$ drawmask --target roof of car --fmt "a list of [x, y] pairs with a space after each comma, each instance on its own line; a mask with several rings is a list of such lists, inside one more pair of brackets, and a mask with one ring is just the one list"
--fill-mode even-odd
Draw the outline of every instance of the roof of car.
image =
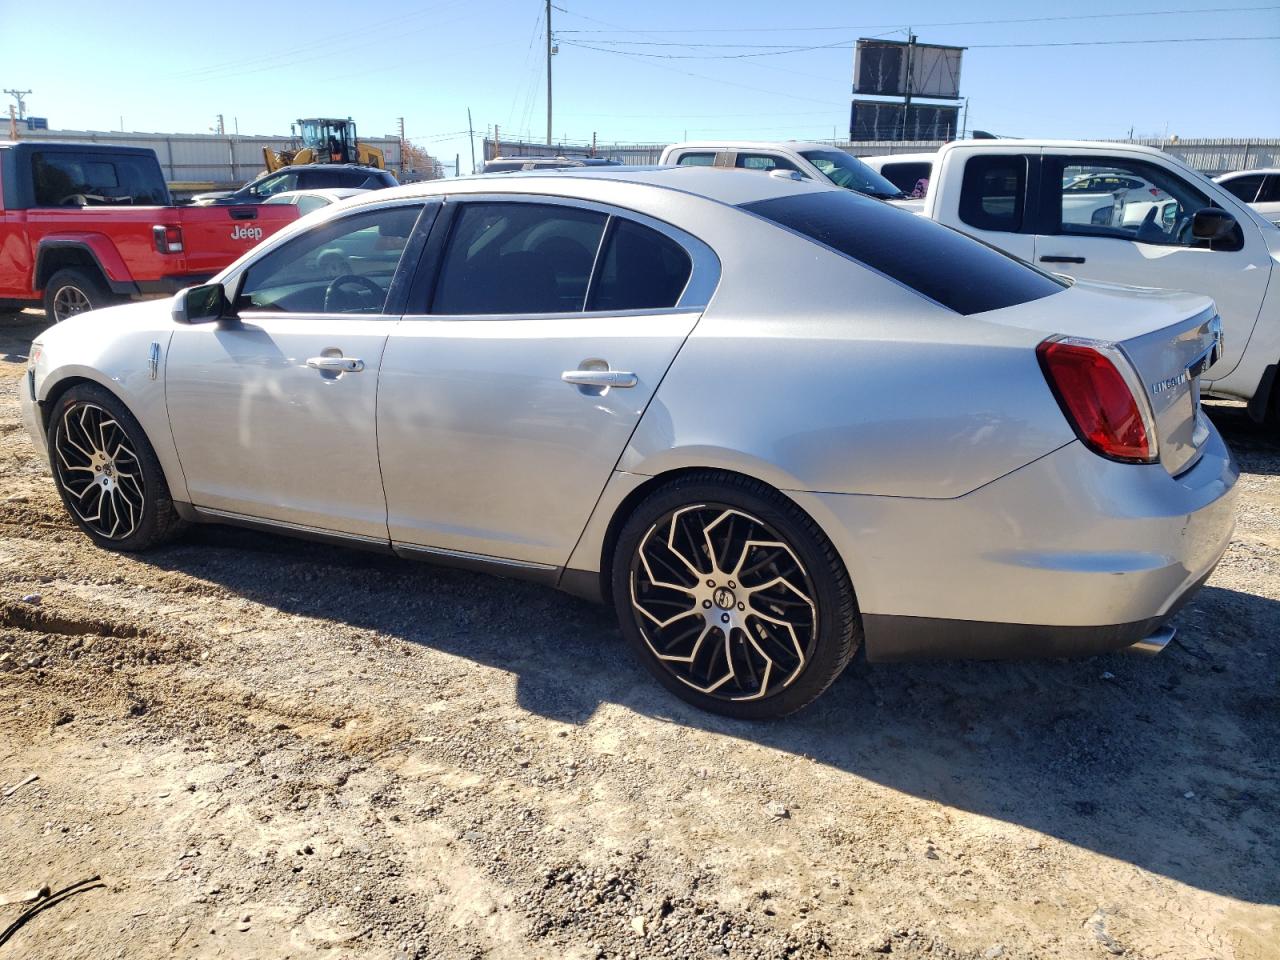
[[368, 199], [380, 202], [398, 197], [427, 196], [452, 193], [521, 193], [527, 184], [538, 183], [538, 192], [551, 192], [543, 188], [552, 183], [564, 184], [566, 194], [573, 195], [575, 182], [597, 184], [603, 181], [639, 185], [700, 196], [730, 205], [737, 205], [814, 191], [838, 192], [842, 189], [831, 184], [769, 175], [741, 176], [742, 172], [706, 167], [648, 166], [599, 166], [521, 171], [428, 181], [375, 191]]
[[1280, 168], [1258, 168], [1238, 171], [1234, 171], [1220, 175], [1214, 178], [1217, 182], [1240, 177], [1254, 175], [1280, 175]]
[[332, 170], [336, 169], [349, 170], [377, 173], [386, 173], [387, 171], [376, 167], [355, 163], [336, 164], [332, 163], [310, 163], [308, 164], [293, 164], [280, 167], [270, 173], [305, 170]]
[[318, 196], [331, 197], [337, 199], [345, 199], [350, 197], [372, 192], [368, 188], [345, 187], [334, 187], [330, 188], [317, 188], [282, 191], [272, 195], [267, 202], [275, 201], [280, 202], [279, 198], [287, 198], [311, 196]]

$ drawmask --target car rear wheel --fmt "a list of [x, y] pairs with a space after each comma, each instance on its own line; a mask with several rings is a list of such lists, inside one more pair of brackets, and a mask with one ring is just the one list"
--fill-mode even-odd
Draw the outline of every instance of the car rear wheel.
[[47, 436], [52, 470], [58, 490], [72, 519], [98, 546], [121, 551], [141, 551], [175, 537], [186, 526], [175, 512], [161, 467], [138, 422], [115, 396], [94, 384], [75, 385], [60, 397], [50, 419]]
[[763, 484], [737, 475], [710, 472], [680, 478], [647, 497], [626, 521], [615, 545], [611, 590], [625, 637], [642, 661], [669, 690], [697, 707], [730, 716], [751, 719], [784, 716], [809, 704], [835, 681], [858, 647], [860, 630], [852, 585], [834, 547], [818, 527], [794, 502]]
[[73, 268], [65, 268], [55, 272], [46, 285], [44, 293], [44, 306], [47, 316], [56, 323], [75, 315], [117, 303], [121, 301], [108, 291], [100, 280], [84, 270]]

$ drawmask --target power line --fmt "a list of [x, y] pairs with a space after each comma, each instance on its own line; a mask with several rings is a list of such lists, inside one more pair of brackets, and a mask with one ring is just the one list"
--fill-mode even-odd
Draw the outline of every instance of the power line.
[[624, 28], [557, 6], [561, 12], [586, 20], [611, 26], [612, 30], [561, 30], [557, 33], [599, 33], [678, 34], [710, 33], [791, 32], [822, 31], [926, 27], [998, 25], [1141, 17], [1248, 12], [1262, 12], [1280, 9], [1280, 5], [1216, 7], [1087, 14], [1058, 15], [1037, 17], [942, 21], [926, 23], [920, 22], [891, 24], [811, 26], [801, 27], [762, 27], [651, 29]]
[[[820, 45], [797, 47], [758, 53], [722, 54], [672, 54], [619, 50], [562, 38], [561, 43], [594, 51], [626, 56], [667, 60], [734, 60], [849, 47], [856, 41], [849, 39]], [[1280, 36], [1236, 36], [1232, 37], [1190, 37], [1155, 39], [1074, 41], [988, 44], [969, 44], [967, 49], [984, 49], [1120, 45], [1251, 41], [1280, 39]]]
[[1030, 43], [970, 44], [967, 49], [1014, 48], [1044, 47], [1086, 46], [1153, 44], [1246, 41], [1261, 41], [1280, 40], [1280, 35], [1272, 36], [1203, 37], [1152, 39], [1050, 42]]

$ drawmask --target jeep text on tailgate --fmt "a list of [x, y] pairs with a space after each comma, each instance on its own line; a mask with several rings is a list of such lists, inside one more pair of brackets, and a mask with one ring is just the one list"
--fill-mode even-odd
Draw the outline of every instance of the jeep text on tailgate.
[[174, 206], [153, 150], [100, 144], [0, 141], [0, 305], [43, 306], [53, 321], [130, 298], [173, 293], [185, 287], [200, 284], [299, 216], [293, 205], [213, 206]]

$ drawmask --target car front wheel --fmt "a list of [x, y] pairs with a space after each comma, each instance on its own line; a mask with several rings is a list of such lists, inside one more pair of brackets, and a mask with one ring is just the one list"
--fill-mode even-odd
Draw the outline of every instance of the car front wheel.
[[52, 471], [62, 500], [75, 523], [99, 546], [122, 551], [141, 551], [176, 536], [185, 526], [174, 510], [162, 469], [138, 422], [117, 398], [100, 386], [78, 383], [60, 397], [50, 419], [47, 436]]
[[861, 637], [852, 585], [834, 547], [814, 522], [790, 499], [762, 484], [741, 476], [708, 472], [682, 477], [648, 496], [626, 521], [615, 545], [611, 590], [624, 635], [644, 663], [669, 690], [699, 708], [745, 719], [779, 717], [803, 708], [828, 688], [851, 659]]

